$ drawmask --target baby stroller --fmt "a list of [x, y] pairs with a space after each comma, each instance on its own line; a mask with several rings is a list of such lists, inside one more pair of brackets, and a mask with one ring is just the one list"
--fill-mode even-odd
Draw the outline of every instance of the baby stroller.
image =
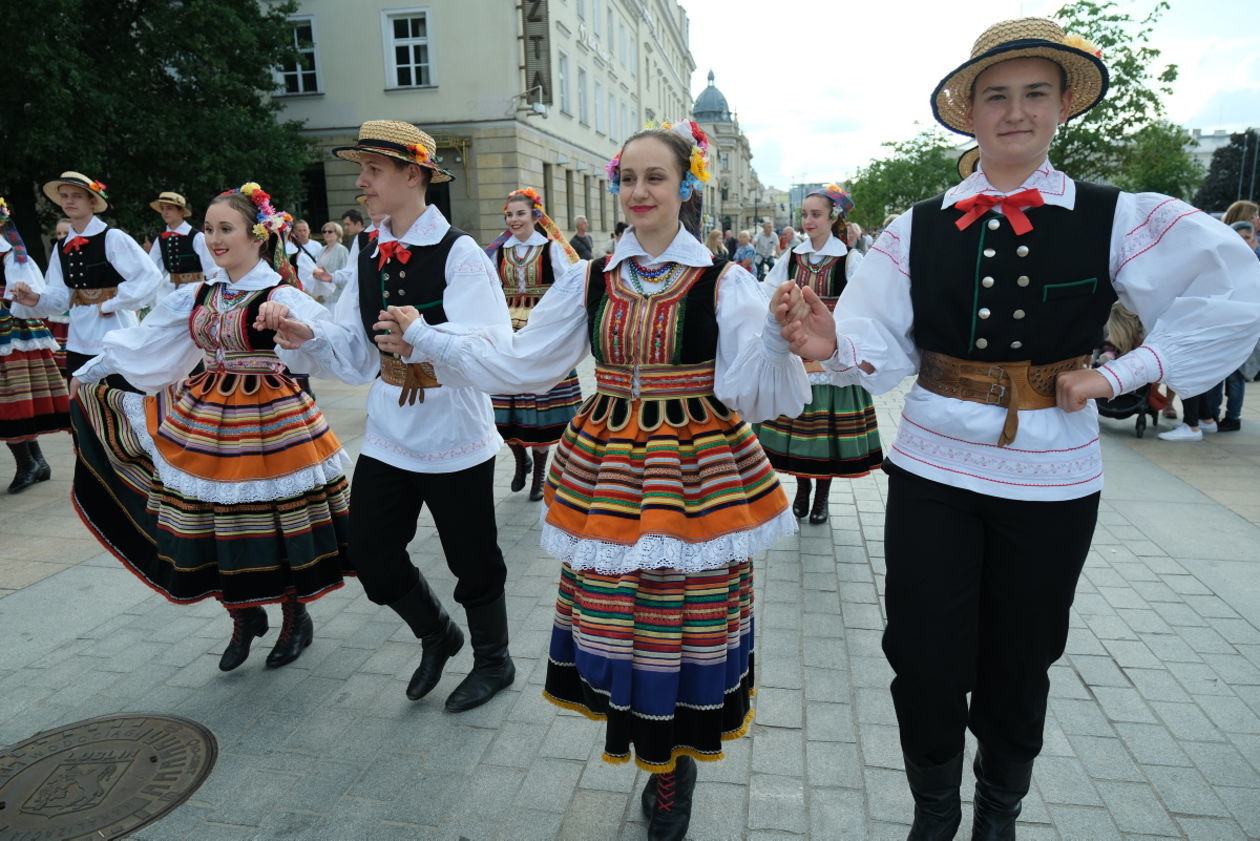
[[[1130, 393], [1119, 395], [1111, 399], [1096, 398], [1096, 404], [1099, 416], [1121, 420], [1136, 416], [1135, 427], [1136, 437], [1143, 438], [1147, 425], [1146, 415], [1151, 415], [1151, 425], [1158, 426], [1162, 405], [1155, 405], [1157, 401], [1152, 398], [1152, 386], [1148, 383]], [[1139, 345], [1144, 337], [1145, 332], [1137, 316], [1125, 308], [1117, 301], [1113, 305], [1106, 327], [1106, 338], [1102, 347], [1094, 351], [1092, 364], [1095, 368], [1123, 353], [1125, 349], [1130, 349]]]
[[1146, 415], [1150, 414], [1152, 426], [1158, 426], [1160, 412], [1151, 406], [1150, 397], [1151, 386], [1147, 384], [1132, 392], [1110, 399], [1096, 398], [1096, 404], [1099, 415], [1103, 417], [1122, 420], [1136, 415], [1135, 432], [1137, 438], [1142, 438], [1147, 427]]

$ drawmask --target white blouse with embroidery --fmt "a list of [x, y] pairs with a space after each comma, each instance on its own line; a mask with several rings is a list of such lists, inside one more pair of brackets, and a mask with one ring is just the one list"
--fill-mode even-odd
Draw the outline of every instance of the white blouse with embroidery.
[[[1110, 279], [1122, 304], [1137, 314], [1148, 330], [1144, 345], [1100, 368], [1118, 395], [1152, 382], [1166, 382], [1179, 393], [1196, 396], [1221, 380], [1247, 358], [1260, 336], [1260, 263], [1233, 230], [1183, 202], [1155, 193], [1119, 194], [1110, 240]], [[1020, 411], [1018, 435], [1008, 447], [997, 446], [1007, 409], [937, 395], [915, 385], [907, 395], [897, 437], [884, 456], [899, 467], [931, 480], [985, 494], [1020, 500], [1068, 500], [1095, 493], [1103, 483], [1097, 412], [1092, 402], [1079, 412], [1066, 413], [1057, 408]], [[918, 371], [919, 353], [913, 342], [914, 313], [910, 293], [911, 209], [894, 221], [876, 242], [841, 297], [836, 310], [838, 349], [824, 366], [879, 395]], [[1046, 162], [1012, 193], [1037, 187], [1046, 204], [1072, 209], [1075, 205], [1076, 183]], [[943, 196], [943, 208], [979, 193], [1002, 195], [979, 170]], [[857, 366], [865, 360], [875, 371], [866, 375]]]

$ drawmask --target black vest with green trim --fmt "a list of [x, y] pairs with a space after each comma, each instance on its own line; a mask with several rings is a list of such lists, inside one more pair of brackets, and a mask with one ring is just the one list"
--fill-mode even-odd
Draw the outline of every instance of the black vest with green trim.
[[412, 257], [404, 264], [396, 255], [378, 268], [379, 239], [372, 247], [360, 250], [358, 262], [359, 304], [361, 319], [367, 336], [371, 339], [376, 333], [372, 326], [378, 321], [378, 313], [387, 306], [412, 306], [417, 308], [430, 326], [448, 321], [443, 305], [443, 298], [447, 282], [446, 275], [447, 259], [454, 244], [460, 237], [467, 236], [463, 231], [451, 226], [439, 242], [429, 246], [406, 246]]
[[[716, 284], [729, 261], [719, 257], [695, 281], [680, 303], [681, 340], [676, 343], [672, 365], [690, 365], [710, 361], [716, 358], [718, 331], [716, 312]], [[605, 267], [609, 258], [605, 256], [590, 262], [585, 305], [593, 355], [598, 363], [604, 363], [603, 352], [599, 339], [600, 326], [607, 294]]]
[[[57, 252], [64, 282], [67, 287], [73, 289], [92, 289], [116, 287], [126, 280], [122, 276], [108, 261], [106, 254], [106, 237], [111, 229], [107, 228], [100, 233], [89, 237], [83, 237], [72, 232], [65, 239], [57, 242]], [[87, 242], [67, 253], [65, 247], [68, 242], [73, 242], [77, 237]]]
[[195, 239], [201, 232], [193, 231], [186, 235], [182, 235], [171, 231], [165, 231], [158, 238], [163, 265], [168, 274], [178, 274], [201, 273], [203, 268], [200, 258], [194, 248]]
[[1119, 189], [1076, 181], [1075, 209], [1046, 205], [1025, 210], [1033, 230], [1017, 237], [1008, 219], [992, 210], [960, 232], [954, 223], [965, 214], [953, 206], [942, 209], [942, 195], [919, 203], [913, 207], [909, 261], [914, 319], [913, 338], [918, 348], [963, 359], [986, 362], [1025, 361], [1038, 366], [1089, 353], [1101, 344], [1105, 324], [1116, 296], [1110, 280], [1110, 241]]

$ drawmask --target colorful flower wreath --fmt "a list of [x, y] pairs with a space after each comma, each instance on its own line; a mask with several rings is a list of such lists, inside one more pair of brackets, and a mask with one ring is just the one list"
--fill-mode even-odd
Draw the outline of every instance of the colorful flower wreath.
[[407, 146], [407, 150], [413, 157], [416, 163], [425, 164], [430, 163], [430, 153], [424, 147], [419, 144], [412, 144]]
[[1064, 39], [1063, 43], [1067, 46], [1090, 54], [1098, 58], [1102, 58], [1102, 49], [1087, 39], [1080, 35], [1076, 34], [1067, 34]]
[[[689, 120], [677, 124], [666, 121], [661, 123], [649, 122], [644, 127], [648, 129], [658, 129], [671, 132], [685, 139], [691, 147], [689, 171], [685, 174], [680, 185], [680, 196], [685, 200], [689, 199], [695, 190], [699, 189], [711, 179], [711, 173], [709, 167], [709, 154], [710, 142], [708, 136], [698, 124]], [[604, 166], [608, 179], [608, 192], [615, 194], [620, 192], [619, 178], [621, 157], [620, 152]]]
[[7, 225], [11, 220], [11, 211], [10, 211], [6, 201], [3, 197], [0, 197], [0, 225]]
[[513, 198], [522, 197], [530, 199], [532, 207], [532, 214], [535, 219], [540, 218], [544, 212], [544, 206], [541, 196], [532, 188], [522, 188], [509, 193], [503, 209], [506, 214], [508, 206]]
[[103, 198], [109, 198], [106, 194], [107, 185], [106, 185], [98, 180], [94, 180], [89, 183], [89, 187]]
[[291, 229], [293, 218], [286, 212], [276, 210], [271, 203], [271, 196], [267, 193], [255, 182], [248, 182], [238, 189], [225, 191], [224, 194], [241, 193], [250, 199], [258, 209], [255, 224], [252, 229], [252, 236], [259, 241], [266, 241], [271, 234], [282, 235]]

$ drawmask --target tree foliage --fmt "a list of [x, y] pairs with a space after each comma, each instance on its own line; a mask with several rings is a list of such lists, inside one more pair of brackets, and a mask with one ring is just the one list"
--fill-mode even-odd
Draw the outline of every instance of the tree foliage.
[[1260, 192], [1260, 140], [1260, 131], [1250, 129], [1245, 132], [1231, 134], [1230, 143], [1215, 150], [1206, 176], [1194, 197], [1193, 204], [1204, 210], [1222, 213], [1234, 200], [1245, 199], [1255, 201]]
[[1156, 192], [1188, 200], [1203, 177], [1202, 167], [1188, 149], [1196, 142], [1183, 128], [1162, 119], [1145, 125], [1132, 135], [1124, 151], [1124, 166], [1114, 180], [1116, 185], [1131, 192]]
[[[38, 185], [65, 170], [77, 170], [108, 185], [113, 221], [134, 233], [162, 225], [148, 205], [161, 189], [182, 192], [198, 211], [217, 193], [250, 180], [261, 182], [283, 207], [301, 198], [301, 171], [313, 158], [312, 148], [299, 134], [299, 123], [279, 121], [280, 106], [267, 95], [274, 89], [273, 68], [293, 54], [292, 28], [285, 18], [296, 7], [291, 3], [263, 3], [253, 0], [17, 0], [0, 4], [0, 32], [5, 32], [6, 84], [0, 87], [0, 148], [4, 149], [0, 183], [29, 242], [33, 239]], [[38, 206], [46, 230], [57, 209], [41, 200]]]
[[942, 192], [958, 181], [956, 162], [958, 154], [952, 141], [937, 129], [923, 130], [910, 140], [884, 143], [892, 152], [888, 157], [872, 161], [867, 167], [860, 169], [848, 186], [855, 206], [849, 218], [866, 228], [878, 227], [887, 214], [903, 212], [916, 202]]

